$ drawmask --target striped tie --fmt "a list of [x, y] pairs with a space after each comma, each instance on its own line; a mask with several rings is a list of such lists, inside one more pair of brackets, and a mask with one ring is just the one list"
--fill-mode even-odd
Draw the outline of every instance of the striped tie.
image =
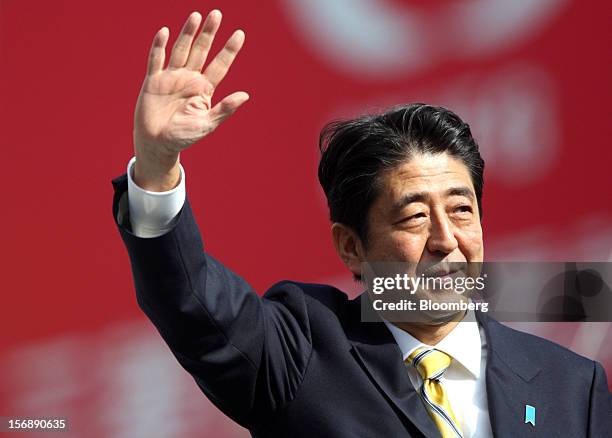
[[420, 394], [429, 414], [441, 433], [443, 438], [461, 438], [462, 436], [456, 417], [452, 410], [446, 393], [443, 386], [439, 380], [451, 363], [451, 357], [441, 351], [428, 347], [420, 347], [410, 354], [410, 356], [406, 359], [406, 363], [411, 364], [416, 368], [423, 380], [423, 383], [420, 389]]

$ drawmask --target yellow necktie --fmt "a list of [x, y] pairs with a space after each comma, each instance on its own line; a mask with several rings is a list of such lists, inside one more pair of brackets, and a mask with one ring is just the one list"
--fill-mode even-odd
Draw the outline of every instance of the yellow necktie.
[[428, 347], [420, 347], [410, 354], [410, 356], [406, 359], [406, 363], [411, 364], [416, 368], [423, 380], [423, 383], [420, 389], [420, 394], [429, 414], [441, 433], [443, 438], [461, 438], [462, 436], [457, 419], [451, 408], [445, 389], [439, 380], [445, 371], [450, 365], [451, 361], [451, 357], [444, 352]]

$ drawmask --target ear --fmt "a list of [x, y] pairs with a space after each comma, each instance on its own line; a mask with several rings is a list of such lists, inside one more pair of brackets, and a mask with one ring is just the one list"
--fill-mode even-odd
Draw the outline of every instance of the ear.
[[365, 261], [365, 251], [361, 241], [353, 229], [343, 224], [335, 222], [332, 226], [331, 230], [332, 234], [332, 239], [337, 253], [342, 261], [352, 273], [355, 277], [361, 277], [361, 263]]

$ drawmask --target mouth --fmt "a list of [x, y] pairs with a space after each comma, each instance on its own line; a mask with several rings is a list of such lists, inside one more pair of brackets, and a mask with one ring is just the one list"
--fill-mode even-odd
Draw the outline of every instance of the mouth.
[[448, 278], [452, 276], [456, 273], [461, 271], [459, 269], [456, 269], [452, 270], [448, 270], [438, 271], [427, 273], [424, 274], [425, 277], [436, 278], [442, 278], [440, 279]]
[[463, 268], [460, 263], [453, 263], [451, 264], [445, 263], [430, 267], [422, 272], [423, 277], [444, 278], [454, 276], [455, 274], [463, 272]]

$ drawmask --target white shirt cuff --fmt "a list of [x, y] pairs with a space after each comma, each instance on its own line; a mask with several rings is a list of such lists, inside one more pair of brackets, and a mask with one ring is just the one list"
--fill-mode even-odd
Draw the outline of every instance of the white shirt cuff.
[[127, 167], [129, 216], [133, 234], [139, 237], [146, 238], [151, 238], [160, 236], [171, 230], [174, 226], [176, 222], [178, 214], [184, 205], [186, 193], [185, 184], [185, 173], [183, 168], [179, 163], [180, 171], [180, 177], [179, 184], [170, 191], [160, 192], [149, 191], [141, 188], [133, 181], [132, 175], [133, 167], [136, 160], [134, 156], [129, 162]]

